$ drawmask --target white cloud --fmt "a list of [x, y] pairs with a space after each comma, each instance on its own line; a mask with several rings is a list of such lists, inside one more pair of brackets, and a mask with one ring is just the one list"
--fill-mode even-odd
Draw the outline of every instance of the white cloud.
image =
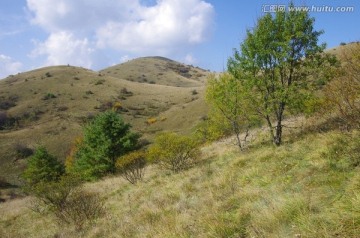
[[187, 54], [185, 57], [185, 61], [184, 59], [185, 64], [190, 64], [188, 65], [192, 64], [195, 64], [197, 62], [196, 58], [193, 58], [195, 57], [191, 54]]
[[36, 49], [32, 52], [31, 56], [35, 57], [45, 55], [46, 59], [45, 65], [56, 65], [65, 64], [78, 65], [90, 68], [93, 66], [93, 59], [94, 49], [90, 46], [88, 38], [76, 39], [72, 33], [61, 31], [62, 32], [52, 33], [45, 42], [37, 43]]
[[159, 0], [156, 5], [149, 7], [143, 7], [142, 11], [138, 11], [139, 13], [136, 19], [128, 21], [122, 22], [109, 21], [104, 27], [98, 29], [96, 33], [98, 40], [99, 47], [109, 47], [120, 50], [124, 50], [137, 53], [142, 52], [153, 52], [163, 54], [167, 54], [187, 46], [203, 42], [208, 36], [211, 30], [213, 13], [213, 7], [209, 4], [203, 1], [195, 0]]
[[115, 51], [122, 55], [138, 56], [153, 55], [171, 56], [175, 54], [181, 54], [192, 45], [201, 43], [208, 38], [212, 30], [214, 10], [212, 5], [202, 0], [159, 0], [155, 1], [133, 0], [56, 0], [27, 0], [28, 8], [32, 14], [32, 23], [41, 27], [50, 33], [48, 39], [38, 44], [34, 55], [46, 55], [47, 64], [66, 63], [72, 63], [86, 67], [93, 66], [94, 55], [102, 51]]
[[11, 74], [19, 73], [22, 67], [22, 63], [15, 60], [8, 56], [1, 54], [0, 55], [0, 79], [5, 77]]
[[33, 13], [32, 23], [40, 26], [51, 32], [56, 31], [91, 31], [103, 25], [109, 20], [120, 21], [131, 19], [135, 12], [139, 7], [139, 3], [137, 1], [127, 0], [70, 0], [27, 0], [28, 9]]

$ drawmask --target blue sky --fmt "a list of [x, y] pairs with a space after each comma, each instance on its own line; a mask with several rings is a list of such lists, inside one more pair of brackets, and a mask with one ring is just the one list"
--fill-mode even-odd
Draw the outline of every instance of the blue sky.
[[[84, 0], [0, 0], [0, 79], [8, 75], [50, 65], [69, 64], [97, 70], [138, 57], [159, 55], [214, 71], [222, 71], [226, 66], [226, 62], [234, 47], [238, 48], [245, 35], [247, 29], [255, 25], [258, 17], [262, 16], [264, 9], [268, 11], [273, 4], [288, 5], [288, 1], [274, 0], [255, 0], [249, 1], [227, 0]], [[360, 2], [356, 0], [294, 0], [295, 5], [306, 5], [312, 7], [328, 7], [333, 8], [333, 12], [311, 12], [311, 16], [316, 18], [315, 28], [326, 32], [320, 37], [320, 42], [325, 42], [330, 49], [344, 42], [360, 41]], [[336, 7], [353, 7], [353, 12], [336, 12]]]

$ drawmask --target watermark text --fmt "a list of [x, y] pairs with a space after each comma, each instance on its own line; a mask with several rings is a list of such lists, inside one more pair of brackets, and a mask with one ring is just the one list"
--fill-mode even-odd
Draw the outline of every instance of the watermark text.
[[354, 12], [356, 7], [352, 6], [335, 6], [323, 5], [315, 6], [317, 5], [307, 6], [289, 6], [278, 4], [265, 4], [263, 5], [262, 6], [262, 11], [266, 13], [274, 13], [280, 11], [290, 11], [288, 12], [297, 11], [311, 12], [320, 13], [334, 13], [332, 12], [339, 13], [343, 13]]

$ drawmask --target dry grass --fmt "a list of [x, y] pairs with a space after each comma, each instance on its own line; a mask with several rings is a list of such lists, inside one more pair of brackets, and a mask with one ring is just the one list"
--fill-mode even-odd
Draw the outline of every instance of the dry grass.
[[[177, 174], [169, 173], [152, 166], [147, 171], [143, 182], [133, 186], [120, 177], [113, 177], [85, 186], [90, 191], [99, 192], [105, 200], [107, 217], [98, 220], [92, 225], [76, 233], [73, 227], [61, 227], [55, 224], [51, 215], [38, 216], [26, 208], [29, 198], [13, 201], [0, 205], [0, 210], [3, 215], [0, 222], [1, 237], [47, 237], [51, 236], [64, 237], [357, 237], [360, 231], [359, 217], [360, 193], [360, 183], [359, 168], [334, 169], [330, 166], [327, 154], [339, 137], [345, 136], [333, 131], [321, 134], [310, 134], [295, 142], [288, 142], [279, 148], [264, 144], [260, 146], [255, 145], [244, 153], [238, 152], [236, 146], [218, 142], [203, 148], [203, 159], [193, 168]], [[45, 223], [48, 229], [43, 229]]]
[[[197, 78], [195, 73], [192, 79], [186, 78], [167, 68], [168, 60], [155, 58], [146, 58], [132, 61], [114, 68], [120, 67], [124, 72], [138, 72], [147, 71], [154, 76], [161, 74], [161, 76], [155, 84], [134, 82], [124, 79], [113, 77], [105, 73], [100, 73], [78, 67], [64, 66], [48, 67], [15, 75], [0, 81], [0, 99], [17, 98], [15, 106], [10, 108], [6, 111], [10, 116], [20, 118], [20, 126], [11, 130], [0, 131], [0, 174], [4, 175], [9, 182], [17, 183], [18, 175], [25, 165], [25, 160], [20, 160], [13, 164], [15, 157], [14, 145], [19, 142], [33, 147], [43, 145], [60, 159], [64, 159], [73, 141], [81, 132], [81, 127], [86, 120], [101, 110], [102, 105], [112, 105], [121, 104], [120, 110], [125, 120], [133, 125], [134, 130], [142, 133], [145, 139], [151, 140], [156, 132], [164, 130], [177, 131], [187, 134], [200, 118], [207, 113], [207, 108], [203, 99], [204, 83], [204, 76]], [[151, 125], [146, 125], [146, 120], [151, 117], [167, 118]], [[168, 86], [162, 85], [160, 81], [165, 79], [174, 80]], [[207, 73], [199, 68], [190, 67], [192, 71], [200, 72]], [[199, 92], [196, 96], [192, 95], [193, 90]], [[56, 97], [43, 99], [50, 94]], [[182, 79], [177, 81], [177, 76]]]

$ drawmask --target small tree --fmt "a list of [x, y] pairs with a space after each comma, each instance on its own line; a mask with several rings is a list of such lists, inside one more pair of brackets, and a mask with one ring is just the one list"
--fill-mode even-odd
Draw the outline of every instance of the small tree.
[[136, 148], [138, 142], [139, 134], [135, 133], [130, 130], [131, 126], [123, 121], [119, 114], [113, 111], [108, 111], [98, 115], [89, 124], [84, 127], [84, 133], [82, 142], [80, 143], [75, 155], [76, 159], [73, 163], [73, 171], [82, 174], [85, 179], [92, 179], [100, 177], [109, 172], [114, 173], [115, 171], [115, 163], [117, 158]]
[[144, 174], [146, 162], [146, 153], [143, 151], [135, 151], [127, 154], [117, 159], [116, 166], [117, 170], [121, 173], [122, 176], [132, 184], [136, 183], [142, 179]]
[[333, 57], [327, 57], [323, 52], [325, 45], [318, 46], [318, 38], [323, 32], [314, 30], [314, 19], [309, 17], [308, 13], [304, 11], [279, 11], [274, 14], [267, 14], [260, 18], [253, 30], [248, 30], [246, 39], [241, 45], [241, 51], [235, 50], [234, 56], [228, 60], [228, 69], [233, 76], [238, 79], [243, 81], [247, 88], [250, 99], [253, 107], [257, 112], [267, 123], [272, 141], [276, 145], [280, 145], [282, 141], [283, 123], [285, 112], [291, 109], [300, 108], [308, 92], [310, 75], [327, 66], [326, 62], [334, 63]]
[[[254, 114], [251, 110], [249, 99], [247, 92], [239, 79], [237, 79], [230, 74], [221, 74], [218, 78], [214, 74], [209, 78], [206, 90], [206, 98], [212, 109], [219, 111], [223, 117], [227, 120], [236, 136], [238, 146], [242, 150], [245, 144], [248, 133], [248, 130], [254, 118]], [[246, 133], [243, 140], [239, 137], [241, 133]]]
[[191, 166], [198, 157], [200, 152], [198, 148], [198, 144], [195, 139], [191, 138], [191, 137], [179, 135], [175, 133], [171, 133], [163, 133], [157, 136], [153, 145], [150, 146], [148, 153], [148, 157], [150, 161], [157, 163], [162, 167], [168, 169], [172, 170], [174, 172], [178, 172], [187, 168]]
[[23, 178], [24, 178], [26, 183], [31, 186], [41, 182], [57, 181], [60, 177], [65, 171], [64, 165], [57, 160], [57, 158], [50, 154], [48, 152], [44, 147], [40, 147], [36, 149], [34, 155], [28, 160], [28, 164], [23, 174]]

